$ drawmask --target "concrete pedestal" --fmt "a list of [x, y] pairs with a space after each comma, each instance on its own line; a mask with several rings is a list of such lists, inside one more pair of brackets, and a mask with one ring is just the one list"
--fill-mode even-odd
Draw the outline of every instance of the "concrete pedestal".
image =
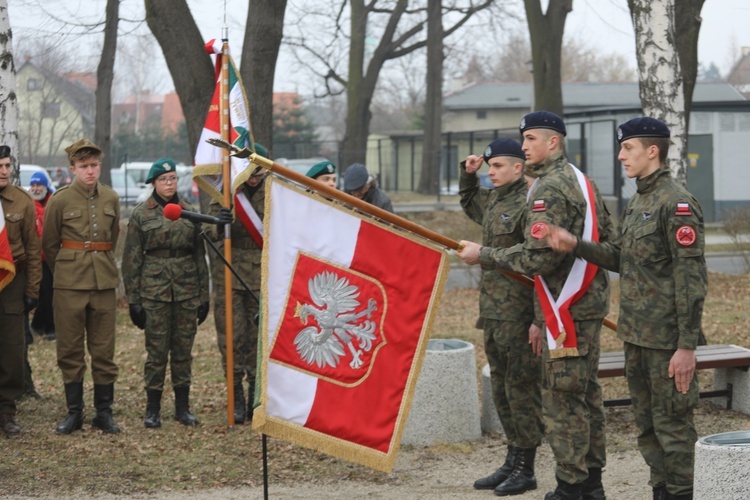
[[409, 416], [401, 440], [402, 444], [411, 445], [430, 445], [438, 443], [467, 441], [481, 439], [479, 403], [477, 391], [475, 350], [473, 345], [465, 341], [454, 339], [447, 340], [435, 339], [429, 342], [422, 368], [417, 382]]
[[747, 477], [750, 473], [750, 431], [739, 431], [717, 434], [701, 438], [696, 442], [695, 451], [694, 498], [704, 500], [745, 500], [750, 498], [750, 481]]

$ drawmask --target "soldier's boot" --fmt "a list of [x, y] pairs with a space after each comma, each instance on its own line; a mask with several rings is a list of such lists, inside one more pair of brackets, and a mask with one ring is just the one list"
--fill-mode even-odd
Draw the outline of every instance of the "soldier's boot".
[[686, 494], [680, 495], [675, 495], [668, 492], [665, 487], [666, 495], [665, 499], [668, 500], [693, 500], [693, 493]]
[[606, 497], [601, 479], [602, 475], [602, 469], [598, 467], [596, 468], [588, 468], [589, 476], [582, 484], [582, 498], [585, 500], [606, 500]]
[[160, 412], [161, 408], [162, 390], [146, 389], [147, 397], [146, 414], [144, 420], [144, 428], [160, 428], [161, 426]]
[[534, 474], [534, 464], [537, 447], [534, 448], [517, 448], [514, 463], [514, 469], [505, 481], [495, 488], [494, 493], [498, 496], [505, 496], [518, 495], [528, 491], [537, 489], [537, 481]]
[[33, 381], [32, 376], [31, 370], [27, 362], [27, 365], [24, 371], [25, 372], [24, 383], [24, 391], [21, 397], [22, 399], [29, 397], [35, 399], [42, 399], [42, 397], [35, 389], [35, 385]]
[[234, 419], [236, 424], [244, 424], [246, 417], [246, 402], [241, 378], [235, 377], [234, 390]]
[[552, 492], [547, 493], [544, 498], [547, 500], [582, 500], [582, 496], [581, 492], [582, 488], [582, 483], [570, 484], [556, 477], [557, 483], [557, 488]]
[[57, 434], [68, 435], [74, 431], [82, 428], [84, 417], [83, 388], [83, 382], [76, 382], [72, 383], [66, 383], [64, 387], [68, 412], [67, 417], [56, 427], [55, 431]]
[[663, 486], [654, 487], [653, 490], [653, 500], [665, 500], [667, 499], [667, 495], [666, 486], [662, 485]]
[[196, 426], [200, 424], [199, 420], [190, 412], [189, 398], [190, 386], [182, 386], [180, 387], [174, 387], [175, 407], [175, 419], [185, 426]]
[[96, 411], [96, 415], [92, 421], [92, 427], [99, 429], [108, 434], [118, 434], [120, 429], [113, 420], [112, 411], [112, 405], [114, 397], [114, 383], [109, 384], [94, 384], [94, 406]]
[[5, 434], [8, 436], [14, 436], [19, 435], [21, 431], [20, 427], [15, 420], [15, 414], [11, 413], [0, 413], [0, 426]]
[[514, 462], [517, 448], [509, 445], [507, 451], [506, 458], [504, 464], [493, 473], [485, 477], [479, 479], [475, 481], [473, 487], [480, 490], [487, 490], [494, 489], [507, 479], [513, 470], [514, 468]]

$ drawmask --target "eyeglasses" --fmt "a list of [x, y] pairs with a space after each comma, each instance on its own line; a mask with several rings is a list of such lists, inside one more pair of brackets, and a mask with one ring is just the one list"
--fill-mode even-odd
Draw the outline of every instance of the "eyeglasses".
[[155, 180], [161, 184], [168, 184], [175, 183], [177, 182], [177, 178], [176, 176], [173, 176], [169, 177], [160, 177]]

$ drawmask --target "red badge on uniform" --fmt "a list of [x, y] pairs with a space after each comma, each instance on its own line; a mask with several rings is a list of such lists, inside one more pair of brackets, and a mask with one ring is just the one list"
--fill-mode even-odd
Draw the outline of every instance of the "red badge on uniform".
[[688, 203], [677, 203], [677, 207], [676, 210], [675, 215], [680, 216], [691, 216], [692, 214], [690, 207]]
[[697, 235], [695, 229], [690, 226], [684, 225], [677, 229], [676, 234], [676, 238], [678, 243], [683, 246], [689, 246], [696, 242]]
[[546, 205], [544, 199], [537, 199], [539, 200], [535, 200], [533, 205], [532, 212], [541, 212], [546, 211]]
[[531, 236], [537, 239], [542, 239], [546, 237], [549, 233], [549, 229], [548, 225], [544, 222], [538, 222], [533, 224], [530, 230]]

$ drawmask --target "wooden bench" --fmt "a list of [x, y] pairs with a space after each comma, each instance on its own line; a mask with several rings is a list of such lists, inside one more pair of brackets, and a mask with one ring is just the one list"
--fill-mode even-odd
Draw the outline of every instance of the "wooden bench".
[[[734, 404], [736, 410], [746, 413], [750, 413], [750, 374], [747, 370], [750, 366], [750, 349], [734, 345], [709, 345], [698, 347], [696, 351], [696, 361], [697, 369], [714, 369], [714, 390], [701, 392], [700, 398], [727, 397], [726, 407], [732, 409]], [[625, 359], [624, 352], [607, 352], [600, 355], [598, 378], [625, 376]], [[604, 400], [604, 406], [611, 406], [630, 405], [632, 401], [628, 398], [620, 399]]]

